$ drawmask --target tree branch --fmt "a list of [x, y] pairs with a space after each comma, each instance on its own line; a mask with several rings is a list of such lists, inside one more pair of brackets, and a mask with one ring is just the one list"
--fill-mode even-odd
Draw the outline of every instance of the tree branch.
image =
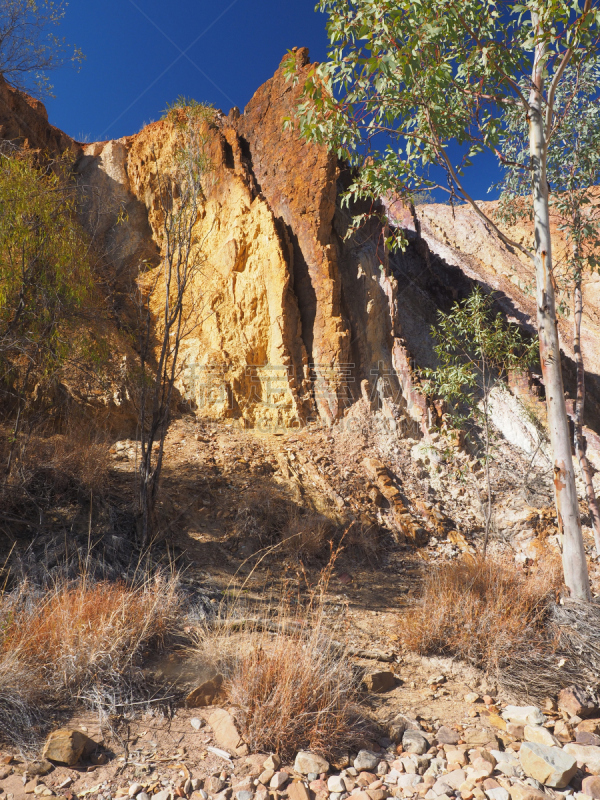
[[464, 188], [445, 151], [441, 145], [430, 121], [430, 126], [431, 132], [437, 142], [436, 149], [439, 155], [444, 162], [448, 171], [462, 196], [471, 206], [482, 221], [489, 225], [504, 244], [512, 250], [517, 249], [529, 258], [533, 260], [534, 256], [532, 252], [519, 243], [512, 240], [504, 234], [492, 220], [481, 209], [477, 203]]
[[[547, 148], [549, 138], [551, 130], [555, 95], [557, 87], [568, 64], [573, 53], [573, 47], [571, 46], [566, 50], [561, 62], [554, 76], [548, 92], [546, 116], [545, 144]], [[581, 23], [591, 9], [591, 0], [585, 0], [584, 8], [581, 16], [577, 22], [577, 25], [581, 25]]]

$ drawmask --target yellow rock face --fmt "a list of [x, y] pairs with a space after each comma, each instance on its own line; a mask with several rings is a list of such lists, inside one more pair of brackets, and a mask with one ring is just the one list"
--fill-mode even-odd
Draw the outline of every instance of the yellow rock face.
[[[203, 182], [205, 198], [193, 231], [196, 246], [193, 257], [199, 266], [189, 290], [185, 315], [193, 328], [183, 342], [180, 358], [181, 367], [177, 387], [199, 416], [215, 419], [238, 417], [253, 427], [296, 426], [306, 417], [304, 374], [307, 359], [299, 334], [300, 321], [297, 303], [291, 288], [288, 243], [277, 227], [276, 220], [264, 199], [254, 191], [243, 165], [237, 140], [232, 131], [228, 131], [230, 144], [222, 133], [214, 127], [209, 133], [212, 169]], [[170, 174], [177, 144], [177, 132], [171, 122], [165, 121], [149, 126], [133, 140], [126, 162], [131, 191], [146, 206], [153, 237], [164, 251], [162, 210], [158, 201], [157, 176]], [[164, 294], [160, 289], [155, 292], [155, 310], [159, 316]], [[234, 151], [235, 162], [229, 168], [224, 153]]]

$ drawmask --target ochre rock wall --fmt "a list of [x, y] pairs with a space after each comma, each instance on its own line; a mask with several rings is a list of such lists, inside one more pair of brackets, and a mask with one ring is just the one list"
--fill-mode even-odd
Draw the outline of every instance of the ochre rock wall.
[[[226, 117], [219, 113], [207, 131], [211, 170], [203, 182], [204, 197], [194, 232], [201, 269], [190, 288], [188, 312], [197, 316], [197, 324], [183, 343], [178, 388], [183, 399], [201, 416], [239, 419], [250, 426], [295, 426], [317, 418], [329, 423], [340, 418], [367, 391], [374, 403], [384, 404], [391, 422], [402, 417], [401, 387], [394, 373], [394, 352], [398, 347], [394, 286], [380, 242], [380, 230], [344, 242], [347, 218], [336, 203], [339, 174], [337, 162], [325, 149], [302, 141], [294, 129], [284, 130], [284, 118], [293, 116], [299, 89], [285, 79], [282, 67], [256, 94], [242, 115], [235, 109]], [[109, 253], [115, 276], [132, 276], [143, 260], [155, 269], [164, 250], [163, 219], [157, 184], [159, 174], [168, 175], [174, 162], [178, 134], [173, 122], [167, 119], [152, 124], [133, 137], [86, 146], [77, 168], [87, 215]], [[300, 77], [307, 64], [307, 51], [295, 53]], [[158, 290], [155, 305], [158, 320], [161, 296]]]
[[[235, 108], [226, 116], [218, 111], [208, 133], [212, 169], [204, 182], [204, 201], [193, 232], [200, 269], [191, 288], [187, 313], [198, 322], [183, 344], [177, 388], [181, 397], [198, 415], [216, 419], [233, 418], [249, 426], [296, 426], [317, 418], [328, 424], [341, 419], [360, 398], [383, 410], [393, 428], [427, 434], [436, 414], [420, 393], [412, 364], [430, 366], [434, 359], [430, 331], [439, 309], [448, 310], [453, 300], [466, 295], [475, 282], [493, 290], [503, 311], [533, 330], [536, 305], [526, 288], [533, 280], [531, 265], [507, 250], [467, 207], [420, 206], [417, 225], [406, 208], [391, 208], [399, 225], [413, 229], [407, 251], [390, 257], [384, 251], [382, 230], [375, 222], [346, 239], [349, 216], [337, 200], [348, 177], [327, 149], [303, 141], [293, 126], [283, 126], [286, 118], [292, 119], [308, 62], [307, 50], [294, 51], [299, 82], [287, 81], [282, 66], [256, 93], [242, 114]], [[103, 254], [104, 281], [113, 290], [110, 313], [116, 327], [132, 324], [130, 294], [141, 269], [156, 270], [164, 254], [162, 215], [157, 188], [157, 173], [169, 174], [178, 137], [172, 121], [164, 120], [149, 125], [138, 134], [118, 140], [80, 145], [49, 124], [43, 105], [14, 90], [0, 79], [0, 135], [42, 153], [73, 153], [83, 219]], [[583, 340], [588, 378], [588, 427], [600, 429], [600, 277], [586, 279]], [[115, 334], [116, 379], [124, 385], [99, 403], [127, 404], [126, 374], [132, 375], [135, 353]], [[572, 327], [569, 319], [560, 321], [567, 386], [572, 379]], [[508, 232], [512, 237], [528, 238], [531, 232], [525, 226]], [[158, 323], [161, 295], [158, 291], [155, 302]]]
[[30, 150], [39, 151], [53, 155], [61, 154], [68, 150], [74, 153], [78, 151], [78, 145], [67, 135], [49, 123], [46, 109], [43, 103], [11, 87], [0, 74], [0, 140], [6, 140]]
[[235, 128], [251, 160], [250, 166], [262, 193], [275, 216], [287, 226], [293, 248], [294, 290], [299, 302], [302, 324], [302, 336], [315, 380], [315, 401], [322, 418], [331, 421], [339, 417], [344, 406], [346, 365], [350, 363], [350, 329], [342, 311], [340, 272], [332, 225], [336, 207], [336, 185], [337, 159], [325, 149], [303, 141], [293, 126], [284, 126], [285, 118], [293, 119], [295, 107], [303, 84], [303, 73], [309, 62], [306, 48], [295, 52], [298, 83], [286, 80], [282, 64], [273, 77], [260, 87], [247, 106], [243, 115], [235, 123]]
[[[195, 328], [183, 342], [178, 389], [199, 414], [214, 418], [239, 417], [252, 426], [276, 425], [289, 426], [306, 420], [310, 404], [304, 379], [307, 359], [301, 336], [300, 317], [296, 298], [291, 288], [290, 245], [285, 229], [279, 225], [264, 198], [257, 193], [244, 162], [237, 135], [230, 127], [209, 128], [209, 143], [212, 168], [203, 183], [205, 199], [194, 229], [194, 238], [199, 243], [194, 258], [199, 267], [190, 288], [188, 313], [193, 312]], [[157, 184], [159, 174], [169, 175], [177, 146], [177, 132], [172, 122], [165, 120], [149, 126], [131, 142], [127, 162], [129, 185], [134, 195], [145, 203], [154, 240], [163, 247], [163, 216]], [[156, 306], [158, 312], [161, 296], [159, 291]]]

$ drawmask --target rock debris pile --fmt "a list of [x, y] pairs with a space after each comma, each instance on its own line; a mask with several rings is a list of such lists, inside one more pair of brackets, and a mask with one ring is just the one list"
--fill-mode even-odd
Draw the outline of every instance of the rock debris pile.
[[[58, 797], [65, 800], [131, 798], [137, 800], [328, 800], [385, 800], [392, 797], [419, 800], [524, 800], [600, 800], [600, 711], [583, 690], [572, 687], [560, 693], [558, 703], [548, 700], [544, 711], [537, 707], [500, 704], [486, 695], [478, 725], [438, 724], [427, 730], [416, 720], [400, 713], [388, 725], [387, 735], [357, 752], [338, 756], [329, 762], [319, 754], [300, 750], [292, 763], [284, 763], [277, 754], [248, 754], [248, 747], [240, 744], [233, 717], [224, 709], [207, 709], [206, 720], [193, 716], [184, 722], [190, 735], [201, 736], [195, 756], [184, 746], [171, 753], [161, 753], [155, 740], [146, 748], [138, 747], [102, 769], [109, 759], [88, 736], [77, 730], [58, 730], [49, 736], [41, 760], [23, 763], [18, 758], [4, 757], [0, 769], [0, 797], [4, 800], [18, 800], [27, 796]], [[474, 708], [481, 698], [472, 692], [463, 699]], [[93, 776], [94, 785], [85, 780], [100, 767], [101, 773]]]

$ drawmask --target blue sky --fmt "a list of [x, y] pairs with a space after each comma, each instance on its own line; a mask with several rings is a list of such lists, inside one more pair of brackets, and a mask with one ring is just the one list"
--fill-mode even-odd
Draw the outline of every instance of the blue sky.
[[[55, 97], [46, 100], [50, 121], [76, 139], [93, 142], [137, 133], [145, 123], [158, 119], [168, 103], [182, 95], [212, 104], [226, 113], [235, 105], [243, 109], [258, 87], [274, 73], [286, 51], [295, 46], [309, 46], [312, 60], [325, 60], [327, 44], [325, 15], [314, 11], [315, 0], [173, 0], [103, 0], [95, 4], [87, 0], [70, 0], [59, 34], [82, 49], [86, 57], [79, 72], [65, 67], [51, 75]], [[485, 199], [495, 171], [495, 159], [482, 157], [468, 175], [469, 188], [475, 196]]]
[[183, 94], [204, 102], [210, 102], [227, 113], [232, 106], [244, 107], [258, 87], [274, 73], [286, 51], [294, 46], [309, 46], [313, 60], [322, 60], [326, 53], [325, 16], [314, 11], [314, 0], [177, 0], [104, 0], [95, 4], [88, 0], [71, 0], [59, 34], [83, 49], [86, 59], [79, 72], [65, 68], [51, 75], [55, 97], [46, 102], [52, 123], [76, 138], [85, 137], [94, 140], [119, 137], [137, 132], [145, 122], [158, 118], [168, 102]]

